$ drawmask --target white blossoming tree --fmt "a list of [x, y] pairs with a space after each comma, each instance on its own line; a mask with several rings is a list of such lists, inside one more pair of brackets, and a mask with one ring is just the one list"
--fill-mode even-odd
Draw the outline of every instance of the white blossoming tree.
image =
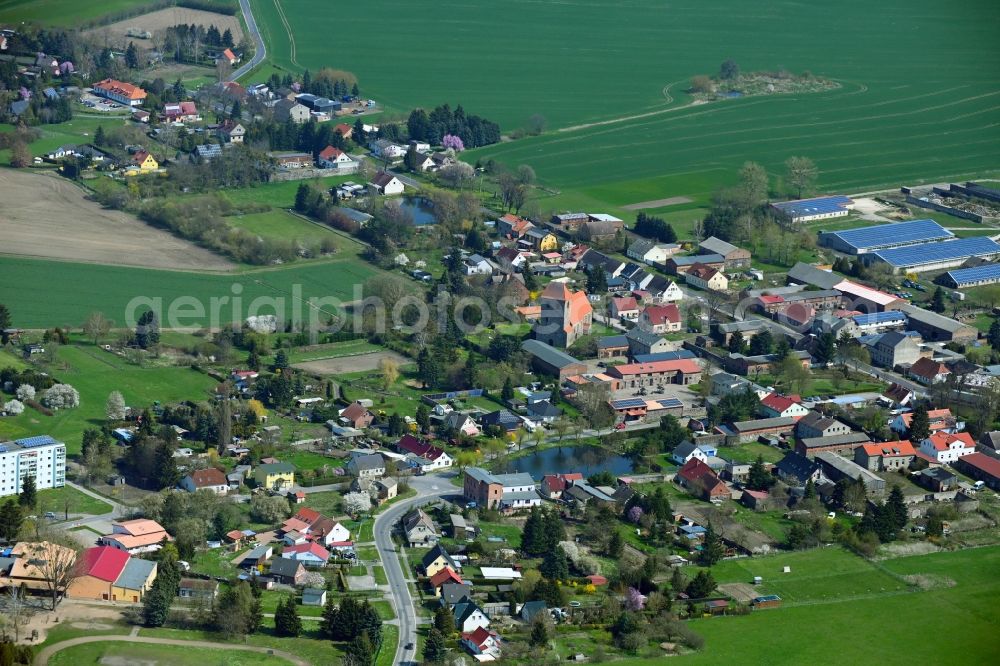
[[55, 410], [62, 409], [74, 408], [79, 406], [79, 393], [71, 386], [67, 384], [55, 384], [44, 393], [42, 401], [45, 406]]

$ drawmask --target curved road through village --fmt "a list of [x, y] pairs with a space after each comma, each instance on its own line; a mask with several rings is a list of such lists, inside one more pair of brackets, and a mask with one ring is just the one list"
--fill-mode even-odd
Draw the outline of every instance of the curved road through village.
[[241, 77], [248, 73], [263, 61], [266, 56], [266, 48], [251, 10], [250, 4], [250, 0], [240, 0], [241, 9], [247, 29], [254, 41], [255, 45], [255, 52], [251, 60], [234, 70], [229, 77], [231, 81], [236, 81]]
[[[447, 476], [437, 475], [411, 477], [409, 484], [417, 493], [415, 497], [399, 502], [377, 516], [373, 528], [376, 545], [383, 563], [399, 624], [399, 636], [392, 664], [417, 664], [416, 646], [417, 642], [417, 619], [413, 599], [408, 586], [407, 577], [401, 560], [406, 551], [402, 546], [398, 554], [392, 539], [393, 531], [403, 515], [411, 509], [447, 495], [457, 494], [461, 491], [450, 483], [453, 472]], [[407, 650], [407, 644], [413, 644], [413, 649]]]

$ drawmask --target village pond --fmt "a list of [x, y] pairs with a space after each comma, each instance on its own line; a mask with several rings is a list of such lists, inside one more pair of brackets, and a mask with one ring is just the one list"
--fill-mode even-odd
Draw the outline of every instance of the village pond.
[[414, 226], [418, 227], [436, 224], [436, 219], [431, 201], [423, 197], [415, 196], [404, 196], [398, 201], [400, 209], [409, 214], [413, 221]]
[[527, 472], [537, 481], [547, 474], [580, 472], [586, 477], [605, 471], [616, 475], [628, 474], [633, 471], [633, 463], [631, 459], [598, 446], [588, 445], [564, 446], [549, 448], [512, 459], [504, 463], [501, 472]]

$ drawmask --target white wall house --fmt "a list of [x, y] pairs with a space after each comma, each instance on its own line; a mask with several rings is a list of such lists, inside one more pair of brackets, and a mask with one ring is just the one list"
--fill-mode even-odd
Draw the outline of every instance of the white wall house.
[[41, 489], [57, 488], [65, 486], [66, 468], [66, 445], [46, 435], [26, 438], [0, 444], [0, 496], [16, 494], [21, 491], [24, 478], [31, 476], [35, 478], [36, 488]]

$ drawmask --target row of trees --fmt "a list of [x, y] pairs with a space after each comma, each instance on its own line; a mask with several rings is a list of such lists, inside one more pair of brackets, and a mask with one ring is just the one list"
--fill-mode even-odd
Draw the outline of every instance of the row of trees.
[[499, 124], [473, 114], [467, 114], [461, 104], [453, 110], [447, 103], [434, 108], [430, 113], [423, 109], [414, 109], [410, 114], [407, 121], [407, 129], [410, 139], [427, 142], [434, 145], [441, 145], [445, 135], [458, 136], [465, 148], [474, 148], [497, 143], [502, 139]]

